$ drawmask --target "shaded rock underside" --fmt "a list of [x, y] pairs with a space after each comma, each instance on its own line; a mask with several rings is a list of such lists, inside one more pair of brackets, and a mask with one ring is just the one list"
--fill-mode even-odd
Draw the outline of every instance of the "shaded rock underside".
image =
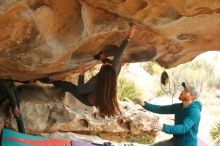
[[82, 0], [0, 0], [0, 78], [11, 78], [17, 80], [26, 80], [38, 78], [60, 72], [76, 69], [79, 63], [83, 63], [87, 65], [92, 66], [97, 63], [92, 56], [101, 50], [109, 48], [110, 54], [115, 51], [115, 45], [119, 45], [126, 35], [129, 28], [128, 22], [133, 21], [138, 25], [138, 29], [133, 39], [129, 44], [122, 59], [123, 62], [140, 62], [144, 61], [155, 60], [163, 66], [169, 68], [191, 60], [200, 53], [210, 50], [219, 50], [220, 42], [220, 0], [183, 0], [185, 1], [176, 0]]

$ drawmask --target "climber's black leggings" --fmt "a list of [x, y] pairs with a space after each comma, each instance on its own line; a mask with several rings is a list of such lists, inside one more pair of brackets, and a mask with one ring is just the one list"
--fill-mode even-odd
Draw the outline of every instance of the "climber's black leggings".
[[[18, 116], [17, 118], [14, 114], [14, 116], [16, 120], [18, 131], [21, 133], [25, 133], [25, 131], [23, 119], [22, 115], [20, 114], [19, 118]], [[16, 103], [18, 108], [20, 111], [20, 104], [18, 92], [15, 90], [14, 93], [15, 91]], [[1, 98], [2, 100], [1, 99], [0, 103], [4, 102], [7, 98], [7, 96], [3, 97], [5, 98]]]
[[66, 81], [56, 80], [57, 81], [53, 81], [53, 85], [56, 87], [61, 88], [63, 91], [68, 92], [69, 92], [81, 102], [86, 105], [88, 106], [92, 106], [88, 100], [88, 94], [84, 95], [79, 94], [78, 91], [77, 86], [74, 84], [70, 82]]
[[[52, 82], [54, 86], [59, 88], [63, 90], [65, 92], [69, 92], [76, 98], [81, 102], [86, 105], [88, 106], [92, 106], [90, 102], [89, 103], [87, 96], [88, 98], [88, 94], [82, 95], [78, 93], [78, 89], [77, 89], [78, 87], [74, 84], [70, 82], [66, 81], [56, 80]], [[42, 78], [38, 80], [42, 82], [45, 83], [49, 83], [49, 79], [47, 78]]]

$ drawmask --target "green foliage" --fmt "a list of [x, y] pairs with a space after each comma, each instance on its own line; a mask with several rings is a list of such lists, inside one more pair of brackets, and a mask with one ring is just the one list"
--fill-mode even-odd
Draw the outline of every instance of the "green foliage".
[[146, 133], [145, 135], [145, 133], [140, 135], [120, 135], [122, 136], [118, 135], [113, 135], [109, 136], [111, 135], [100, 133], [102, 134], [97, 135], [100, 137], [104, 139], [111, 140], [109, 141], [122, 142], [133, 142], [143, 144], [152, 144], [154, 142], [154, 138], [150, 136], [150, 135]]
[[158, 97], [162, 96], [166, 94], [164, 91], [160, 90], [159, 89], [156, 93], [157, 98]]
[[161, 67], [157, 64], [153, 62], [148, 62], [144, 64], [143, 69], [151, 75], [159, 74], [161, 71], [162, 73], [162, 71]]
[[134, 82], [123, 77], [119, 77], [118, 80], [118, 92], [117, 90], [118, 94], [117, 92], [118, 95], [117, 95], [120, 100], [125, 100], [125, 98], [132, 99], [138, 97], [142, 96], [141, 95], [141, 92], [140, 91], [136, 86]]
[[216, 123], [211, 130], [210, 133], [213, 139], [219, 138], [220, 136], [220, 121], [216, 122]]
[[155, 74], [154, 73], [154, 69], [153, 68], [154, 64], [151, 62], [144, 64], [143, 68], [145, 68], [143, 69], [151, 75]]

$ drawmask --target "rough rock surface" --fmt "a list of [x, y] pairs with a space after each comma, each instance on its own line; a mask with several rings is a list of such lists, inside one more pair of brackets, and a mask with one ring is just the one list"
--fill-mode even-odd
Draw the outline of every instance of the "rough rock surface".
[[[158, 118], [149, 113], [139, 106], [132, 103], [127, 102], [121, 102], [122, 114], [114, 118], [112, 117], [102, 117], [98, 115], [95, 111], [93, 107], [88, 107], [82, 104], [70, 94], [66, 93], [64, 97], [60, 99], [61, 91], [53, 86], [46, 86], [44, 87], [36, 85], [23, 85], [19, 87], [19, 92], [22, 98], [21, 103], [21, 112], [24, 118], [27, 133], [33, 134], [40, 133], [68, 132], [75, 132], [89, 134], [101, 133], [118, 134], [140, 134], [144, 132], [149, 132], [152, 130], [150, 124]], [[9, 113], [8, 102], [4, 102], [0, 108], [0, 123], [1, 129], [5, 124], [5, 126], [13, 129], [17, 129], [15, 120], [10, 112]], [[7, 113], [10, 115], [8, 117]]]
[[172, 67], [191, 60], [200, 53], [210, 50], [219, 50], [220, 42], [220, 0], [183, 0], [185, 1], [176, 0], [81, 0], [0, 0], [0, 78], [10, 78], [18, 80], [25, 80], [37, 78], [59, 72], [75, 69], [79, 63], [85, 63], [88, 65], [92, 65], [96, 64], [92, 57], [96, 53], [104, 48], [114, 52], [116, 48], [114, 46], [119, 44], [125, 37], [129, 27], [127, 22], [132, 21], [138, 23], [138, 29], [133, 39], [130, 43], [123, 57], [123, 62], [134, 62], [154, 60], [158, 62], [165, 67]]

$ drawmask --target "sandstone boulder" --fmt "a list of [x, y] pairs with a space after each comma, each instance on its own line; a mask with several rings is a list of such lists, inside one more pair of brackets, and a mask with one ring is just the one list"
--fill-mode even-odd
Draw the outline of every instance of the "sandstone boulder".
[[[106, 133], [109, 134], [134, 134], [132, 135], [140, 134], [146, 132], [151, 132], [151, 123], [158, 118], [146, 111], [141, 107], [132, 103], [128, 102], [120, 102], [120, 106], [122, 111], [122, 114], [116, 117], [102, 117], [98, 114], [94, 107], [90, 107], [86, 106], [81, 103], [69, 93], [67, 93], [61, 99], [61, 91], [53, 86], [45, 86], [45, 87], [34, 84], [32, 85], [23, 85], [17, 88], [22, 98], [21, 103], [21, 112], [23, 116], [25, 122], [25, 126], [27, 133], [31, 134], [44, 133], [67, 132], [72, 132], [88, 134]], [[15, 120], [9, 110], [8, 106], [8, 102], [4, 102], [0, 109], [1, 113], [0, 112], [1, 128], [4, 124], [7, 128], [17, 129]]]
[[76, 69], [79, 63], [93, 66], [98, 63], [93, 60], [92, 56], [101, 50], [108, 48], [115, 53], [115, 45], [119, 45], [121, 41], [125, 38], [127, 30], [129, 29], [128, 22], [132, 21], [138, 24], [138, 29], [133, 39], [129, 44], [123, 57], [123, 62], [137, 62], [155, 60], [163, 66], [168, 68], [191, 60], [196, 56], [208, 50], [219, 50], [220, 42], [220, 18], [220, 1], [206, 0], [186, 0], [182, 1], [176, 0], [111, 0], [61, 0], [0, 0], [0, 78], [11, 78], [17, 80], [28, 80], [50, 75], [59, 72], [67, 71]]

